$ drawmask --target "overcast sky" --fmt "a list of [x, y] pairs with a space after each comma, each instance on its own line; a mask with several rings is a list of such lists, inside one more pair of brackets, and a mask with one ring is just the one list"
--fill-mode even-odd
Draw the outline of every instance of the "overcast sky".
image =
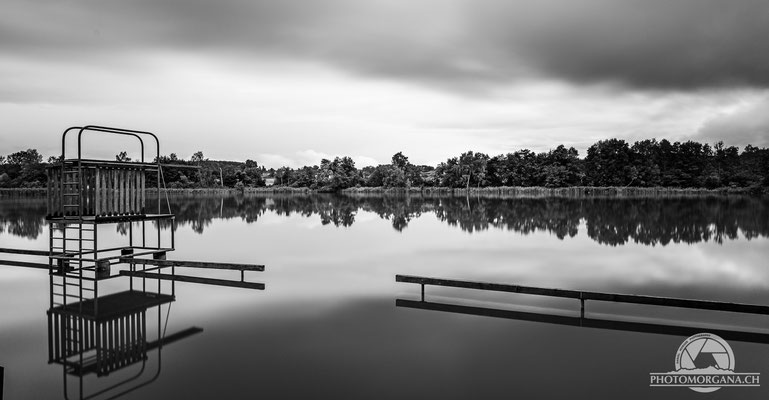
[[[71, 125], [97, 124], [153, 131], [161, 137], [163, 154], [174, 152], [185, 159], [198, 149], [212, 159], [255, 160], [268, 167], [314, 165], [323, 157], [351, 155], [359, 166], [388, 162], [392, 154], [402, 150], [413, 162], [435, 164], [469, 149], [496, 155], [525, 148], [541, 151], [563, 144], [576, 147], [581, 154], [596, 140], [617, 137], [632, 141], [653, 137], [674, 140], [723, 141], [728, 145], [769, 145], [769, 4], [764, 0], [403, 0], [39, 0], [2, 0], [0, 19], [0, 155], [32, 147], [47, 156], [58, 152], [60, 132]], [[123, 149], [98, 147], [97, 152], [108, 157]]]

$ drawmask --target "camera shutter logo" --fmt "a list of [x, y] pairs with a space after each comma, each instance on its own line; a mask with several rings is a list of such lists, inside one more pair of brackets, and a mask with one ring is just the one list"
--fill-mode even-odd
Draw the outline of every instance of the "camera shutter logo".
[[712, 392], [724, 387], [759, 387], [759, 373], [741, 373], [735, 372], [735, 357], [732, 349], [725, 340], [716, 335], [708, 333], [699, 333], [688, 338], [680, 345], [675, 356], [675, 371], [663, 373], [650, 373], [650, 387], [687, 387], [697, 392], [704, 393]]

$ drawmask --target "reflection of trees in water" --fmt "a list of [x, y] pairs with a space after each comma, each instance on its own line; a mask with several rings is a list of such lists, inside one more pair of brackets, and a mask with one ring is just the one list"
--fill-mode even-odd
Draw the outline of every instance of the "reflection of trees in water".
[[495, 228], [529, 234], [538, 231], [547, 232], [561, 239], [577, 236], [580, 222], [584, 221], [589, 237], [602, 244], [619, 245], [631, 242], [648, 245], [710, 241], [720, 242], [736, 239], [740, 230], [747, 239], [769, 236], [769, 203], [767, 199], [748, 197], [613, 198], [494, 198], [488, 197], [341, 195], [322, 194], [314, 195], [271, 194], [222, 198], [172, 198], [172, 208], [178, 212], [177, 220], [180, 226], [190, 222], [198, 233], [214, 218], [240, 218], [248, 222], [254, 221], [267, 210], [281, 216], [290, 216], [295, 213], [306, 217], [318, 216], [324, 225], [351, 226], [359, 210], [374, 213], [383, 219], [389, 220], [398, 232], [406, 228], [410, 221], [427, 213], [433, 213], [441, 221], [470, 233]]
[[[172, 212], [176, 215], [175, 220], [177, 227], [183, 227], [189, 224], [193, 231], [201, 235], [214, 219], [228, 219], [239, 218], [248, 223], [256, 222], [265, 211], [269, 199], [265, 197], [239, 196], [224, 197], [206, 196], [171, 196], [169, 201]], [[157, 220], [153, 224], [160, 223], [162, 229], [170, 228], [171, 220]], [[164, 205], [160, 211], [168, 211]]]
[[437, 218], [453, 226], [458, 226], [463, 230], [469, 232], [484, 230], [490, 227], [529, 234], [538, 230], [549, 232], [562, 239], [568, 236], [572, 237], [576, 235], [580, 220], [579, 209], [581, 204], [561, 198], [520, 198], [508, 199], [486, 198], [468, 198], [454, 197], [441, 199], [440, 204], [436, 211]]
[[10, 198], [10, 199], [0, 199], [0, 234], [8, 234], [31, 239], [35, 239], [42, 234], [45, 226], [46, 202], [46, 198]]
[[647, 245], [675, 243], [695, 243], [703, 241], [714, 241], [721, 244], [725, 239], [735, 240], [738, 236], [738, 230], [742, 232], [747, 239], [769, 236], [769, 202], [765, 199], [742, 197], [706, 197], [704, 198], [690, 198], [598, 199], [588, 200], [591, 204], [584, 208], [584, 217], [587, 222], [588, 235], [601, 243], [612, 245], [624, 244], [630, 240]]
[[[171, 197], [170, 202], [178, 227], [188, 225], [199, 234], [216, 219], [239, 218], [247, 223], [256, 222], [265, 212], [287, 217], [296, 214], [306, 217], [318, 216], [322, 224], [347, 227], [352, 225], [359, 210], [373, 213], [390, 222], [395, 230], [402, 231], [414, 219], [431, 212], [441, 221], [470, 233], [494, 228], [529, 234], [538, 231], [550, 233], [561, 239], [576, 236], [583, 220], [589, 237], [600, 243], [614, 246], [632, 242], [647, 245], [712, 241], [719, 243], [737, 238], [740, 231], [746, 238], [769, 237], [769, 199], [752, 197], [590, 198], [517, 198], [487, 197], [344, 195], [320, 194], [314, 195], [267, 194], [224, 197], [209, 196]], [[35, 239], [44, 228], [45, 199], [25, 199], [21, 200], [3, 200], [0, 209], [0, 231]], [[170, 222], [162, 220], [163, 228], [170, 228]], [[125, 233], [125, 227], [118, 226], [118, 232]]]

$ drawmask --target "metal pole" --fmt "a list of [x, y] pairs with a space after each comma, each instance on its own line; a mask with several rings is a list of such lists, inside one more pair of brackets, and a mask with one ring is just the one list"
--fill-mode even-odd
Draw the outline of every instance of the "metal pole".
[[175, 249], [175, 218], [172, 218], [171, 221], [171, 249]]

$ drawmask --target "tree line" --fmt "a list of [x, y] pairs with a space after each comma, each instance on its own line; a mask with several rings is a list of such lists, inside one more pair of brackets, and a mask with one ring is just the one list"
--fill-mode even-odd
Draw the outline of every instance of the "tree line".
[[[551, 188], [577, 186], [705, 188], [711, 189], [724, 187], [757, 188], [769, 186], [769, 149], [748, 145], [742, 150], [719, 142], [712, 145], [693, 141], [679, 142], [651, 139], [629, 143], [621, 139], [600, 140], [590, 146], [584, 158], [572, 147], [561, 145], [549, 151], [537, 153], [527, 149], [493, 156], [478, 152], [468, 151], [434, 166], [412, 164], [402, 152], [395, 153], [388, 164], [357, 168], [352, 158], [347, 156], [324, 159], [317, 165], [296, 168], [284, 167], [267, 169], [251, 159], [244, 162], [208, 160], [199, 150], [187, 161], [173, 154], [160, 157], [160, 163], [193, 168], [164, 167], [164, 183], [171, 188], [208, 188], [217, 187], [240, 188], [265, 186], [268, 180], [277, 186], [314, 189], [321, 191], [336, 191], [353, 187], [371, 187], [394, 188], [425, 187], [470, 188], [510, 186], [538, 186]], [[37, 150], [29, 149], [0, 158], [0, 187], [41, 187], [45, 185], [45, 166], [58, 161], [51, 156], [45, 164]], [[115, 156], [118, 161], [131, 161], [124, 152]]]

